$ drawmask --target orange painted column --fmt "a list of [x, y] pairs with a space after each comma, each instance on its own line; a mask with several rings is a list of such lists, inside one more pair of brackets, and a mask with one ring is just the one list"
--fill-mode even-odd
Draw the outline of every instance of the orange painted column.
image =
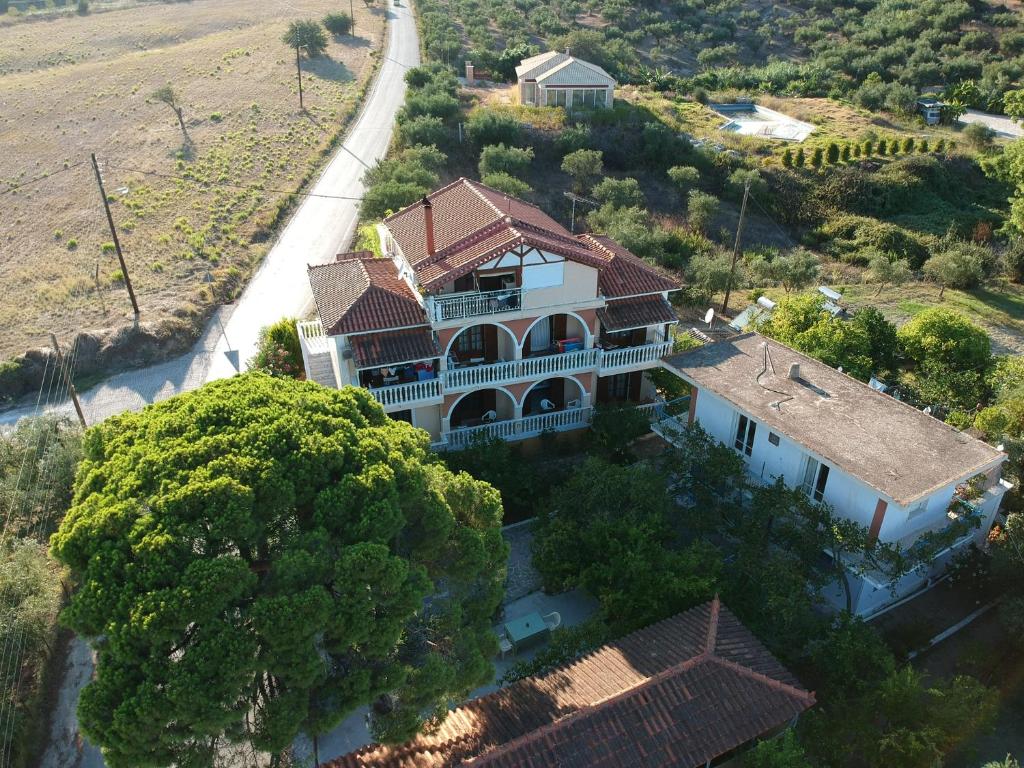
[[887, 502], [879, 498], [877, 502], [872, 521], [869, 530], [869, 542], [873, 542], [877, 540], [881, 528], [884, 521], [885, 515], [887, 508]]

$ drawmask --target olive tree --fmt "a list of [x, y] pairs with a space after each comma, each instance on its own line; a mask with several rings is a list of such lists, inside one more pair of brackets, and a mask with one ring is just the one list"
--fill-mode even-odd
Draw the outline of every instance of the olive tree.
[[429, 451], [429, 434], [389, 418], [368, 393], [360, 389], [330, 390], [314, 384], [248, 373], [107, 421], [88, 431], [72, 507], [52, 542], [52, 552], [69, 568], [78, 587], [62, 619], [97, 650], [96, 677], [82, 692], [77, 713], [84, 733], [102, 747], [109, 766], [210, 765], [223, 743], [244, 740], [272, 754], [286, 749], [301, 730], [316, 737], [362, 705], [374, 703], [373, 736], [384, 741], [408, 740], [429, 718], [445, 714], [449, 703], [490, 679], [496, 643], [489, 622], [501, 598], [507, 551], [500, 532], [501, 504], [496, 489], [463, 473], [453, 474]]

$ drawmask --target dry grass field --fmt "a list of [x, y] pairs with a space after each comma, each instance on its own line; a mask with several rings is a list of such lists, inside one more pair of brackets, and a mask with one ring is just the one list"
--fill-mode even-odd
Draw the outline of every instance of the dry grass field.
[[[68, 341], [76, 332], [114, 329], [130, 321], [131, 313], [89, 161], [90, 151], [98, 155], [145, 325], [164, 335], [190, 335], [213, 303], [230, 300], [259, 261], [291, 194], [320, 167], [327, 150], [355, 111], [381, 49], [384, 8], [355, 2], [356, 35], [331, 39], [326, 57], [304, 62], [305, 114], [298, 109], [294, 52], [280, 41], [289, 21], [340, 10], [338, 0], [196, 0], [186, 3], [141, 5], [113, 11], [0, 25], [0, 209], [0, 363], [44, 343], [50, 329]], [[179, 95], [187, 131], [185, 137], [171, 108], [151, 98], [155, 89], [169, 83]]]

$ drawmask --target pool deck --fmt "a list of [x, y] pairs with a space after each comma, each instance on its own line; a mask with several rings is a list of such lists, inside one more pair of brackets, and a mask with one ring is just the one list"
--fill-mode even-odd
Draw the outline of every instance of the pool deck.
[[729, 104], [709, 104], [708, 107], [727, 120], [718, 130], [744, 135], [784, 141], [802, 142], [816, 130], [815, 126], [788, 116], [782, 113], [751, 103], [742, 102]]

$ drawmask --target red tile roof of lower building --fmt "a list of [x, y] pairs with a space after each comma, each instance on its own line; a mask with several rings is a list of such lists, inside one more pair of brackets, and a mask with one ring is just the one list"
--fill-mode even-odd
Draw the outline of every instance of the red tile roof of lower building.
[[370, 368], [396, 364], [429, 360], [440, 356], [440, 350], [432, 332], [426, 327], [392, 331], [377, 332], [351, 336], [349, 339], [357, 369]]
[[642, 629], [551, 672], [518, 681], [487, 696], [469, 702], [450, 712], [435, 732], [396, 746], [371, 745], [330, 762], [331, 768], [477, 766], [552, 768], [567, 766], [602, 768], [664, 767], [695, 768], [755, 738], [775, 730], [814, 704], [814, 698], [717, 599]]
[[335, 262], [308, 267], [310, 282], [322, 325], [329, 336], [426, 325], [428, 321], [424, 310], [410, 287], [399, 275], [394, 262], [389, 259], [375, 258], [368, 252], [340, 254]]
[[655, 294], [633, 298], [608, 301], [606, 307], [596, 310], [603, 329], [614, 332], [661, 324], [678, 322], [678, 318], [674, 310], [662, 296]]
[[599, 289], [606, 298], [624, 297], [677, 290], [681, 287], [679, 281], [671, 277], [633, 254], [620, 244], [605, 235], [586, 234], [578, 236], [581, 241], [604, 254], [609, 265], [602, 270], [599, 279]]

